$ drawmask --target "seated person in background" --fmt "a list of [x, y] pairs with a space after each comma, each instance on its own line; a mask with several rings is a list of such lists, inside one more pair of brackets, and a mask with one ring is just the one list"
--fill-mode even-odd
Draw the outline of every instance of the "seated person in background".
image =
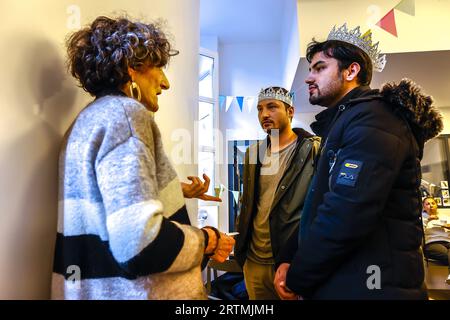
[[427, 258], [435, 259], [444, 264], [449, 266], [449, 274], [445, 283], [450, 284], [450, 229], [442, 227], [448, 223], [445, 219], [439, 217], [436, 201], [433, 197], [426, 197], [423, 201], [423, 210], [422, 214], [425, 233], [425, 240], [424, 253]]

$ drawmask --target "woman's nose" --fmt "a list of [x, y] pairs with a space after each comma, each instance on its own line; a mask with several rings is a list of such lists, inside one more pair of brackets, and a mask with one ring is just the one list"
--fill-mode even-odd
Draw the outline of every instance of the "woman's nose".
[[162, 75], [163, 77], [161, 83], [161, 85], [160, 85], [162, 89], [167, 90], [170, 88], [170, 84], [164, 72], [165, 71], [162, 71]]

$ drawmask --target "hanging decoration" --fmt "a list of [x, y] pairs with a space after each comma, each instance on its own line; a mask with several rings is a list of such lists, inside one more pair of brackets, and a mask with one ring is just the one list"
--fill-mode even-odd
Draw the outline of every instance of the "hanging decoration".
[[[255, 96], [228, 96], [220, 95], [219, 98], [219, 110], [222, 111], [228, 112], [231, 106], [234, 102], [235, 100], [238, 105], [241, 112], [246, 112], [251, 113], [253, 109], [255, 106], [255, 102], [257, 101], [257, 97]], [[225, 103], [225, 108], [224, 106]]]
[[412, 16], [415, 16], [415, 0], [402, 0], [382, 18], [375, 24], [382, 29], [395, 36], [398, 37], [395, 18], [395, 9]]

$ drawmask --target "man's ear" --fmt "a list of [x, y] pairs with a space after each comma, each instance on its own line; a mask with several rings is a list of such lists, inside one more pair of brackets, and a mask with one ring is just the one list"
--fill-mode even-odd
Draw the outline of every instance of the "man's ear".
[[295, 110], [293, 106], [291, 106], [287, 108], [287, 114], [291, 121], [291, 123], [294, 115]]
[[348, 81], [352, 81], [356, 79], [359, 73], [361, 68], [359, 64], [355, 62], [353, 62], [350, 66], [345, 69], [344, 74], [346, 80]]

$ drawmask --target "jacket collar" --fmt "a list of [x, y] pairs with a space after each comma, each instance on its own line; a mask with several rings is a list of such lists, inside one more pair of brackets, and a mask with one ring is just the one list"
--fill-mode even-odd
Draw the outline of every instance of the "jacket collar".
[[298, 140], [301, 141], [306, 138], [314, 137], [313, 136], [313, 135], [307, 131], [301, 128], [293, 128], [294, 133], [298, 136]]
[[408, 79], [402, 79], [398, 84], [394, 83], [388, 83], [383, 86], [380, 92], [380, 96], [391, 105], [392, 109], [404, 118], [408, 122], [419, 145], [423, 145], [426, 141], [435, 137], [443, 130], [443, 118], [441, 112], [434, 106], [432, 97], [423, 93], [421, 88], [415, 83]]
[[340, 105], [346, 105], [351, 103], [356, 100], [374, 93], [374, 90], [371, 90], [369, 86], [360, 86], [353, 89], [348, 93], [334, 106], [326, 109], [315, 116], [316, 121], [311, 124], [311, 128], [315, 134], [321, 137], [326, 137], [330, 129], [331, 124], [337, 113]]
[[[292, 129], [297, 136], [297, 143], [296, 141], [297, 146], [306, 138], [314, 137], [313, 136], [313, 135], [307, 131], [301, 128], [292, 128]], [[270, 135], [267, 135], [266, 140], [266, 145], [269, 146], [270, 144], [271, 138], [270, 140]]]

